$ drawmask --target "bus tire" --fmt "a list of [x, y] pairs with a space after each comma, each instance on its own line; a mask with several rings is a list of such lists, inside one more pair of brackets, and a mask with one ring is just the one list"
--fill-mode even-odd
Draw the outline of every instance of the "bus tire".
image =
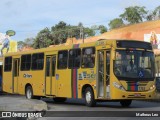
[[32, 87], [30, 86], [28, 86], [25, 91], [26, 98], [29, 99], [33, 99], [34, 98], [33, 93]]
[[59, 103], [65, 102], [67, 99], [68, 98], [65, 98], [61, 97], [63, 98], [59, 97], [55, 97], [57, 98], [53, 98], [54, 102]]
[[131, 105], [132, 101], [133, 100], [121, 100], [120, 103], [122, 107], [129, 107]]
[[94, 94], [92, 89], [90, 88], [92, 87], [87, 87], [85, 91], [85, 102], [86, 106], [91, 107], [95, 106], [96, 104], [96, 102], [94, 98]]

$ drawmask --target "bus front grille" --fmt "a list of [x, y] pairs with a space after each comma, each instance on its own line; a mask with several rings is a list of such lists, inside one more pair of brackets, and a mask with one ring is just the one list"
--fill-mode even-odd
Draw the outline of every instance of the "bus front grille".
[[136, 94], [138, 95], [134, 94], [136, 95], [128, 95], [127, 99], [128, 98], [146, 98], [146, 95]]

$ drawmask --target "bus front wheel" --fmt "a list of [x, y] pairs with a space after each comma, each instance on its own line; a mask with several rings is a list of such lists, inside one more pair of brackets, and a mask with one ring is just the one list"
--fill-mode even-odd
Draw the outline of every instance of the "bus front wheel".
[[33, 93], [32, 87], [30, 86], [29, 85], [26, 89], [25, 94], [27, 99], [33, 99], [34, 98]]
[[96, 104], [96, 102], [94, 98], [94, 94], [92, 89], [90, 88], [92, 87], [87, 87], [85, 91], [85, 100], [86, 106], [91, 107], [95, 106]]
[[129, 107], [131, 105], [132, 101], [133, 100], [124, 100], [120, 101], [121, 106], [124, 107]]

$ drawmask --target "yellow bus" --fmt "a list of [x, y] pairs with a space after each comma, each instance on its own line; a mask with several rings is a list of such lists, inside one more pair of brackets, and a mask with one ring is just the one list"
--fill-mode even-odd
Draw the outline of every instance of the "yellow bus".
[[52, 97], [55, 102], [64, 102], [68, 98], [84, 98], [87, 106], [95, 106], [97, 101], [119, 101], [122, 106], [126, 107], [131, 104], [132, 100], [139, 99], [153, 99], [155, 92], [155, 74], [154, 55], [151, 44], [147, 42], [138, 41], [130, 40], [105, 40], [102, 39], [95, 42], [88, 43], [67, 45], [68, 46], [63, 45], [52, 47], [21, 52], [5, 54], [4, 58], [3, 77], [3, 91], [10, 93], [26, 95], [28, 99], [44, 97]]
[[155, 64], [156, 68], [155, 66], [156, 70], [156, 88], [157, 92], [160, 92], [160, 53], [155, 53]]
[[3, 66], [3, 58], [4, 57], [0, 56], [0, 92], [2, 92], [2, 79], [3, 75], [2, 77], [3, 68], [2, 70]]
[[156, 72], [156, 77], [160, 77], [160, 54], [155, 53], [155, 67], [156, 65], [155, 69], [156, 67], [156, 71], [155, 74]]

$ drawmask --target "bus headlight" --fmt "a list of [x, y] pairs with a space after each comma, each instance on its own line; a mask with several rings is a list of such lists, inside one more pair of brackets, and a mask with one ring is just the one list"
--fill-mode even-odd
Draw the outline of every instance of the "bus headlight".
[[153, 90], [155, 87], [155, 85], [152, 85], [150, 88], [150, 90]]
[[124, 87], [116, 82], [113, 82], [113, 86], [121, 90], [125, 91]]

